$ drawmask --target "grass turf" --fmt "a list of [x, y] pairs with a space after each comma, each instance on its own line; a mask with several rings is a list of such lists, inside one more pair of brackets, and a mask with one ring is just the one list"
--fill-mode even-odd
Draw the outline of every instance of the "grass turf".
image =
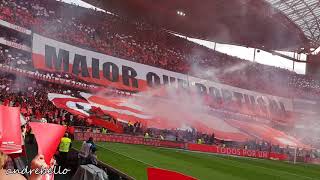
[[[320, 166], [303, 164], [298, 164], [294, 165], [289, 163], [276, 161], [254, 159], [231, 157], [200, 153], [171, 149], [158, 148], [139, 145], [133, 145], [114, 143], [97, 143], [98, 149], [97, 153], [100, 160], [138, 180], [147, 180], [146, 167], [157, 167], [177, 171], [192, 176], [201, 180], [303, 180], [320, 179]], [[81, 146], [81, 142], [75, 142], [75, 148], [79, 149]]]

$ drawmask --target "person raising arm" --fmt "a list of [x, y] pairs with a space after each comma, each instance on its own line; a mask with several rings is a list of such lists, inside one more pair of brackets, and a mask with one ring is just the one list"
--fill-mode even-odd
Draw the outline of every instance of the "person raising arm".
[[[0, 180], [27, 180], [25, 177], [20, 174], [13, 174], [7, 173], [7, 171], [5, 168], [6, 162], [7, 162], [9, 158], [7, 155], [0, 151]], [[31, 165], [31, 170], [33, 170], [32, 173], [28, 179], [29, 180], [41, 180], [43, 179], [43, 175], [39, 174], [37, 174], [33, 171], [36, 169], [47, 168], [47, 164], [45, 163], [44, 156], [42, 155], [38, 155], [32, 160]], [[53, 160], [52, 163], [51, 162], [50, 166], [53, 166], [55, 162]]]

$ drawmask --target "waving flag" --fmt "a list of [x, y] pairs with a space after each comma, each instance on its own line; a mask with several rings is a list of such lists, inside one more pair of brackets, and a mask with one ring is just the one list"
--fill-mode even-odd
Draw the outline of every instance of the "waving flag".
[[[236, 128], [230, 125], [222, 119], [205, 113], [206, 112], [197, 113], [190, 111], [178, 111], [172, 107], [176, 107], [180, 104], [172, 104], [173, 102], [169, 101], [165, 101], [154, 104], [149, 104], [139, 97], [134, 102], [127, 98], [94, 95], [86, 93], [80, 93], [86, 100], [69, 96], [58, 94], [49, 94], [48, 97], [58, 108], [61, 108], [75, 115], [81, 116], [88, 120], [89, 123], [102, 127], [104, 127], [112, 131], [120, 133], [124, 131], [118, 126], [97, 116], [92, 116], [92, 112], [102, 115], [107, 114], [117, 119], [118, 121], [126, 123], [131, 122], [140, 122], [141, 124], [150, 128], [167, 129], [182, 129], [186, 128], [189, 129], [194, 128], [200, 132], [210, 134], [214, 133], [216, 138], [228, 141], [235, 141], [242, 142], [253, 138], [252, 137]], [[148, 110], [151, 114], [147, 114]], [[150, 111], [151, 108], [154, 111]]]
[[0, 105], [0, 150], [5, 153], [8, 154], [21, 153], [22, 151], [22, 138], [21, 130], [20, 125], [21, 127], [20, 114], [20, 109], [15, 107], [11, 107], [5, 106]]
[[38, 153], [44, 155], [46, 163], [49, 165], [52, 158], [56, 151], [62, 137], [63, 137], [66, 130], [66, 127], [54, 124], [46, 123], [42, 123], [30, 122], [30, 125], [35, 136], [38, 146]]
[[[149, 127], [163, 129], [180, 129], [184, 127], [192, 127], [203, 133], [211, 134], [215, 133], [216, 138], [228, 141], [237, 141], [242, 142], [253, 138], [252, 137], [240, 131], [235, 127], [231, 126], [222, 119], [218, 117], [215, 117], [204, 112], [199, 112], [197, 113], [190, 110], [179, 109], [178, 106], [179, 106], [178, 102], [156, 99], [158, 100], [150, 100], [154, 103], [150, 103], [141, 97], [136, 97], [135, 101], [126, 98], [112, 97], [105, 97], [84, 93], [80, 93], [92, 106], [99, 107], [104, 111], [126, 122], [134, 122], [138, 121], [144, 123]], [[152, 106], [151, 108], [147, 106]]]
[[50, 93], [48, 95], [48, 99], [57, 107], [61, 109], [63, 109], [77, 116], [84, 117], [89, 117], [90, 115], [88, 112], [92, 107], [90, 103], [89, 103], [85, 100], [78, 98], [77, 98], [70, 96], [60, 94]]
[[106, 128], [111, 131], [119, 133], [123, 133], [123, 128], [118, 122], [117, 124], [117, 120], [111, 118], [108, 113], [104, 115], [104, 112], [100, 113], [99, 108], [94, 106], [85, 100], [83, 99], [77, 98], [70, 96], [52, 93], [48, 93], [48, 99], [57, 107], [65, 110], [76, 116], [86, 119], [87, 122], [94, 125]]
[[177, 172], [162, 169], [154, 168], [148, 168], [147, 170], [148, 176], [148, 180], [198, 180], [194, 178]]
[[101, 108], [103, 111], [108, 113], [115, 117], [117, 117], [119, 121], [128, 122], [136, 122], [138, 121], [144, 123], [144, 124], [148, 123], [152, 123], [155, 121], [151, 121], [155, 117], [145, 114], [142, 109], [144, 108], [139, 105], [131, 103], [125, 99], [114, 97], [106, 98], [86, 93], [80, 93], [82, 97], [83, 97], [93, 106]]

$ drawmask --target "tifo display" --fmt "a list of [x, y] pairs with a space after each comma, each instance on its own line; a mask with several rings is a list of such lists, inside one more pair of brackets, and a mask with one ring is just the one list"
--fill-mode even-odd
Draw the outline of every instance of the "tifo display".
[[[233, 180], [248, 179], [317, 179], [319, 174], [320, 150], [319, 129], [320, 82], [316, 77], [296, 73], [296, 70], [319, 57], [319, 38], [312, 38], [298, 27], [297, 22], [269, 0], [254, 2], [242, 2], [235, 0], [221, 4], [218, 9], [219, 1], [201, 2], [195, 7], [190, 6], [195, 3], [189, 0], [182, 6], [180, 2], [172, 0], [170, 7], [166, 2], [156, 2], [152, 5], [148, 1], [130, 2], [114, 1], [107, 7], [104, 1], [99, 4], [100, 9], [91, 9], [62, 1], [40, 0], [0, 0], [0, 179], [28, 179], [32, 180], [73, 179], [91, 179], [95, 176], [101, 179], [155, 180], [162, 179], [189, 180], [197, 179], [229, 179]], [[270, 65], [276, 58], [294, 65], [291, 70], [263, 64], [266, 60]], [[244, 49], [252, 50], [253, 62], [229, 54], [245, 53]], [[211, 22], [194, 22], [206, 11]], [[200, 45], [203, 41], [197, 38], [216, 41], [213, 47]], [[233, 13], [217, 10], [232, 7]], [[86, 3], [97, 5], [95, 1], [86, 0]], [[171, 14], [173, 19], [161, 19]], [[252, 32], [242, 31], [252, 26]], [[277, 38], [288, 38], [287, 43]], [[265, 31], [265, 37], [258, 37]], [[36, 173], [39, 169], [46, 173]], [[142, 7], [145, 11], [137, 13]], [[227, 52], [220, 48], [226, 46]], [[188, 26], [193, 22], [193, 27]], [[270, 30], [276, 29], [277, 33]]]

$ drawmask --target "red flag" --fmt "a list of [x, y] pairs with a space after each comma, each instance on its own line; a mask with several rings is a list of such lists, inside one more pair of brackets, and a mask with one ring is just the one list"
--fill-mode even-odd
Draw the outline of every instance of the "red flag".
[[40, 154], [44, 155], [46, 163], [49, 165], [51, 160], [57, 149], [60, 143], [62, 137], [63, 137], [66, 130], [66, 127], [54, 124], [46, 123], [41, 123], [29, 122], [30, 125], [37, 141], [38, 147], [38, 154]]
[[20, 153], [22, 152], [22, 135], [20, 125], [21, 127], [20, 114], [20, 109], [16, 107], [12, 107], [4, 106], [0, 105], [0, 150], [5, 153], [7, 154]]
[[65, 95], [57, 94], [53, 93], [49, 93], [48, 98], [56, 107], [61, 108], [77, 116], [85, 117], [87, 122], [90, 124], [94, 124], [94, 125], [102, 127], [107, 128], [107, 129], [117, 133], [123, 133], [123, 128], [121, 124], [119, 123], [115, 123], [116, 121], [115, 122], [109, 119], [103, 118], [104, 114], [107, 114], [99, 107], [92, 106], [90, 103], [85, 100]]
[[165, 170], [163, 169], [153, 168], [149, 168], [147, 169], [148, 175], [148, 180], [198, 180], [192, 177], [188, 176], [187, 176], [183, 174], [172, 171]]
[[125, 122], [129, 122], [130, 121], [135, 122], [139, 121], [140, 122], [152, 122], [152, 121], [154, 117], [145, 113], [140, 105], [135, 103], [130, 102], [127, 100], [129, 99], [116, 97], [110, 98], [94, 95], [86, 93], [81, 93], [81, 96], [85, 98], [91, 105], [101, 109], [106, 113], [109, 114], [117, 119], [120, 119]]
[[58, 108], [64, 109], [65, 110], [77, 116], [85, 117], [89, 117], [91, 115], [86, 111], [92, 108], [91, 104], [87, 102], [88, 101], [82, 99], [60, 94], [50, 93], [48, 95], [48, 99]]

